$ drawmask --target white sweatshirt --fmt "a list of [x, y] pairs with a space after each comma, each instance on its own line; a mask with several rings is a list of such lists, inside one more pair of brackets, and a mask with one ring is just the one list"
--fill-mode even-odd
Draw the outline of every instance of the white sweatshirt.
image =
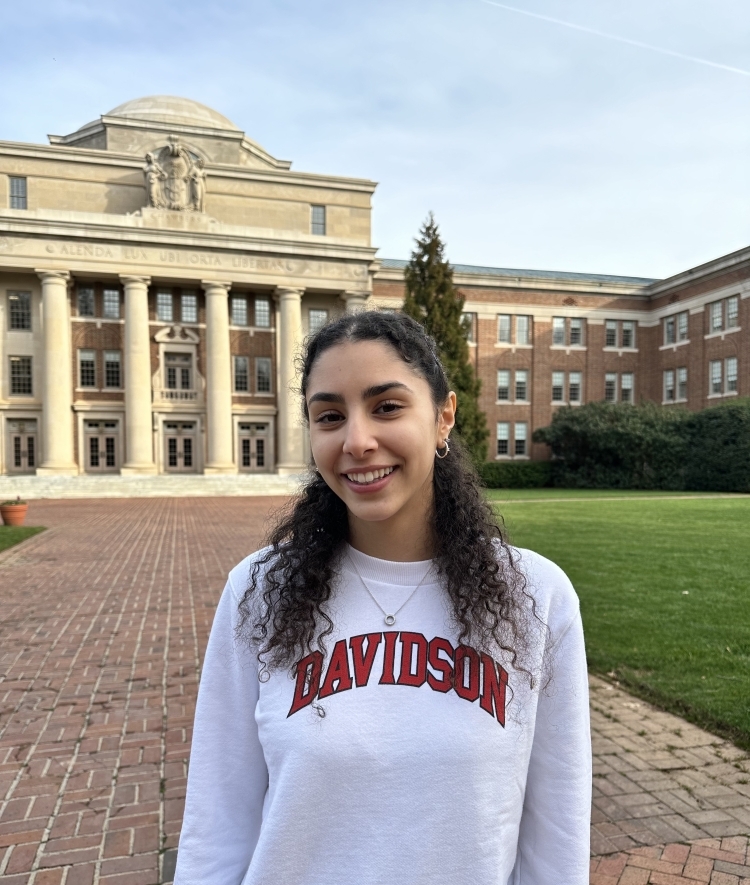
[[[529, 589], [550, 632], [534, 651], [540, 665], [546, 642], [553, 677], [546, 689], [529, 689], [528, 680], [498, 654], [495, 660], [464, 646], [457, 648], [445, 595], [429, 576], [389, 626], [347, 558], [343, 557], [331, 613], [335, 625], [325, 661], [318, 653], [299, 663], [296, 678], [278, 670], [261, 683], [254, 653], [234, 638], [239, 606], [255, 556], [242, 561], [231, 573], [214, 619], [201, 679], [192, 744], [185, 813], [174, 885], [577, 885], [588, 885], [591, 764], [586, 663], [577, 596], [565, 574], [555, 564], [529, 551], [520, 551]], [[397, 610], [431, 566], [430, 562], [389, 562], [347, 549], [373, 596], [388, 613]]]

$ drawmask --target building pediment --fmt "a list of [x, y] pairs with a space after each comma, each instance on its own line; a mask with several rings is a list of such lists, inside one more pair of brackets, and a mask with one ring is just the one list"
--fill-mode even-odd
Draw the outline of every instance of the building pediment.
[[174, 324], [160, 330], [154, 335], [154, 339], [157, 343], [178, 344], [197, 344], [200, 339], [196, 332], [179, 324]]

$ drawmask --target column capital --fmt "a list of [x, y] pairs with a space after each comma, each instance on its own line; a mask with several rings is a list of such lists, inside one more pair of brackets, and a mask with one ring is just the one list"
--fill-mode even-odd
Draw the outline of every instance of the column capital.
[[228, 294], [232, 286], [232, 282], [224, 281], [201, 280], [201, 285], [205, 292], [208, 292], [212, 290], [220, 289], [224, 290], [224, 294]]
[[151, 276], [139, 275], [120, 274], [119, 278], [124, 285], [133, 284], [140, 284], [147, 287], [151, 284]]
[[67, 283], [70, 279], [70, 273], [66, 270], [42, 269], [35, 269], [35, 272], [39, 277], [43, 281], [51, 279], [58, 279]]
[[348, 290], [341, 293], [340, 297], [345, 303], [347, 313], [366, 309], [368, 299], [370, 298], [371, 293], [367, 291]]
[[301, 298], [305, 292], [305, 288], [295, 287], [289, 287], [281, 286], [276, 288], [273, 294], [274, 299], [277, 301], [284, 299]]

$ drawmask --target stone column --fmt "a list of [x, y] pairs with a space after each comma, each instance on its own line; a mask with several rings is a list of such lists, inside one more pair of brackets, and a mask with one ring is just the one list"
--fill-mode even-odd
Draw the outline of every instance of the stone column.
[[277, 471], [279, 475], [290, 475], [302, 472], [306, 469], [305, 460], [304, 429], [301, 418], [302, 412], [298, 394], [294, 389], [296, 380], [295, 359], [299, 352], [303, 338], [301, 302], [304, 289], [292, 288], [278, 288], [275, 295], [279, 308], [279, 326], [277, 330], [278, 388], [277, 394], [278, 412], [278, 452]]
[[124, 355], [125, 423], [125, 461], [120, 473], [124, 475], [153, 474], [157, 471], [154, 459], [152, 423], [152, 392], [149, 319], [148, 312], [148, 293], [149, 277], [121, 275], [125, 296]]
[[69, 278], [68, 271], [41, 271], [38, 272], [42, 285], [43, 368], [42, 397], [42, 437], [43, 457], [41, 465], [36, 471], [37, 475], [76, 475], [79, 471], [74, 459], [74, 418], [72, 409], [73, 393], [71, 328], [67, 286]]
[[237, 473], [237, 467], [233, 460], [232, 419], [232, 382], [228, 306], [228, 294], [231, 284], [223, 282], [201, 281], [206, 294], [206, 381], [207, 459], [204, 474], [218, 474]]
[[366, 309], [370, 293], [366, 291], [347, 291], [342, 293], [340, 297], [344, 300], [346, 307], [346, 313], [351, 313]]

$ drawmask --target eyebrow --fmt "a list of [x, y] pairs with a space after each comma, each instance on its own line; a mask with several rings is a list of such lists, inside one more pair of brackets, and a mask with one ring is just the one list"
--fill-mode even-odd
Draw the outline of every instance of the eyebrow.
[[[378, 396], [392, 389], [402, 389], [412, 393], [413, 391], [406, 384], [396, 381], [391, 381], [369, 387], [362, 391], [362, 399], [364, 400]], [[344, 398], [341, 394], [326, 392], [319, 392], [312, 395], [308, 402], [308, 407], [316, 402], [331, 402], [340, 404], [344, 403]]]

